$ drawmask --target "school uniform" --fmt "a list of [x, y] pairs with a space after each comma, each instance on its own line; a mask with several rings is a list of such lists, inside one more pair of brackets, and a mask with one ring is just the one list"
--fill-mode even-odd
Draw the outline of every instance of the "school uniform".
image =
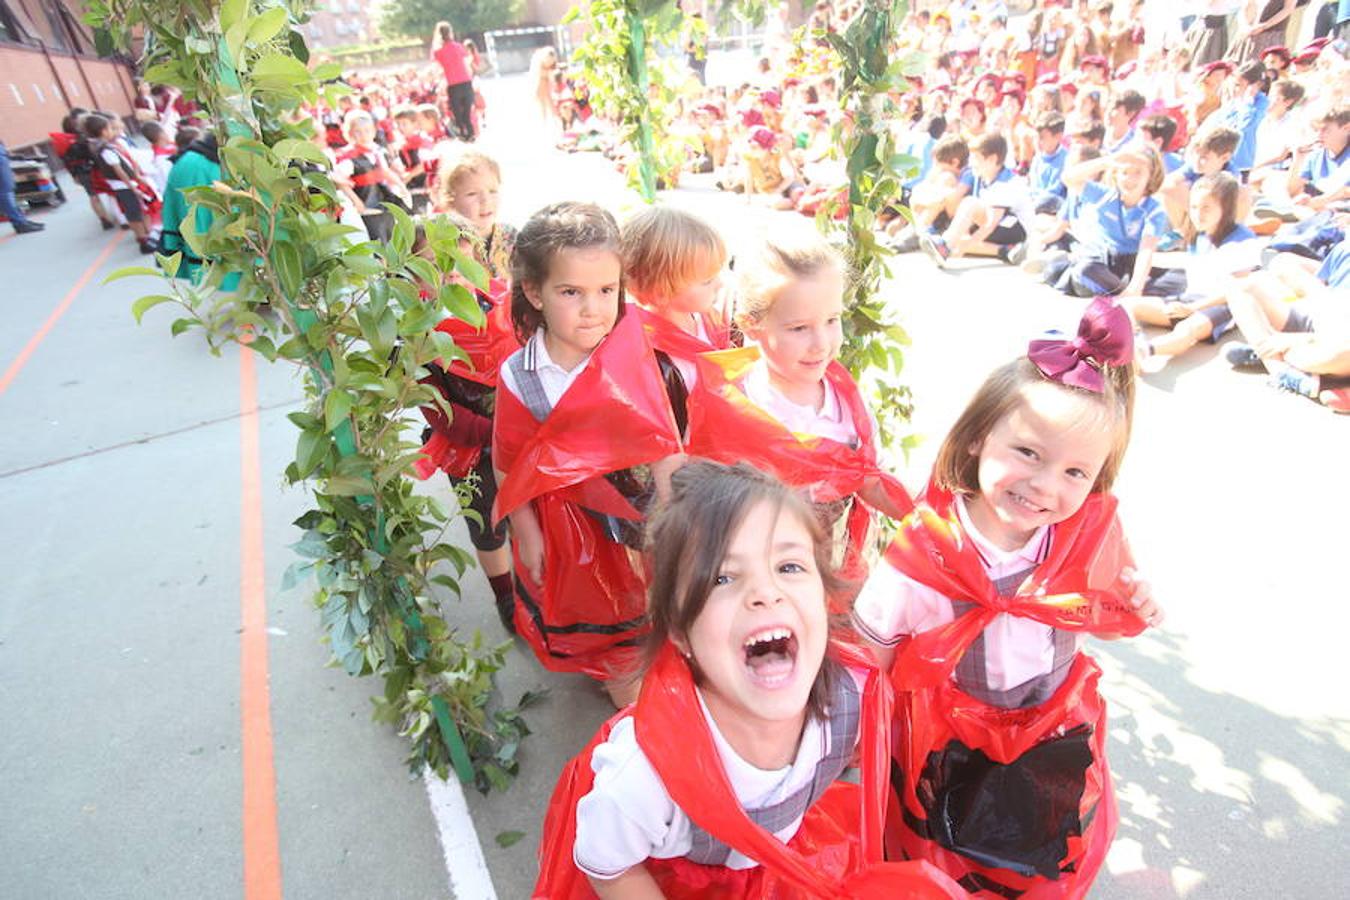
[[853, 620], [863, 632], [892, 645], [917, 628], [900, 646], [890, 674], [898, 695], [892, 783], [898, 791], [886, 824], [888, 857], [929, 860], [973, 893], [988, 896], [1082, 897], [1086, 894], [1113, 839], [1118, 817], [1106, 756], [1106, 708], [1097, 688], [1101, 670], [1077, 645], [1083, 633], [1108, 638], [1138, 634], [1145, 625], [1127, 602], [1130, 590], [1121, 573], [1132, 564], [1110, 495], [1093, 494], [1070, 519], [1034, 533], [1024, 547], [1002, 552], [973, 527], [961, 501], [932, 484], [922, 505], [901, 523], [900, 530], [859, 599]]
[[[866, 652], [833, 643], [824, 662], [832, 676], [824, 717], [809, 716], [794, 760], [782, 769], [766, 772], [747, 763], [726, 741], [708, 711], [687, 662], [668, 643], [647, 674], [637, 703], [612, 718], [562, 773], [549, 805], [540, 846], [540, 875], [531, 896], [553, 900], [594, 898], [587, 876], [606, 881], [642, 864], [667, 898], [862, 897], [962, 898], [965, 894], [955, 883], [925, 863], [881, 863], [881, 825], [886, 801], [891, 695], [884, 674], [876, 670]], [[860, 784], [837, 780], [856, 754], [860, 757]]]
[[1323, 146], [1319, 145], [1308, 156], [1298, 174], [1305, 183], [1304, 191], [1313, 196], [1334, 192], [1350, 184], [1350, 142], [1340, 153], [1334, 156]]
[[1186, 166], [1186, 162], [1184, 156], [1180, 154], [1171, 152], [1163, 152], [1161, 155], [1165, 173], [1169, 174]]
[[1136, 136], [1136, 128], [1130, 127], [1121, 138], [1105, 146], [1104, 150], [1106, 155], [1110, 155], [1118, 153], [1126, 149], [1133, 143]]
[[672, 404], [672, 411], [681, 434], [688, 436], [688, 393], [696, 386], [698, 378], [698, 357], [705, 352], [727, 349], [732, 346], [730, 326], [714, 315], [693, 314], [695, 333], [689, 333], [668, 319], [639, 305], [629, 303], [628, 314], [639, 316], [655, 355]]
[[[1188, 250], [1186, 300], [1201, 300], [1221, 294], [1226, 280], [1233, 272], [1260, 266], [1263, 244], [1252, 230], [1241, 224], [1236, 224], [1231, 231], [1216, 243], [1206, 234], [1199, 234]], [[1211, 332], [1206, 340], [1213, 343], [1235, 326], [1229, 306], [1225, 303], [1198, 309], [1195, 314], [1202, 316], [1210, 322]]]
[[393, 231], [393, 218], [385, 209], [385, 205], [393, 205], [408, 211], [407, 206], [402, 199], [384, 180], [389, 164], [385, 148], [378, 146], [349, 145], [336, 154], [335, 175], [349, 183], [368, 211], [362, 218], [371, 239], [379, 241], [387, 241]]
[[1257, 131], [1269, 105], [1267, 94], [1258, 91], [1251, 99], [1239, 97], [1231, 101], [1220, 109], [1215, 115], [1215, 120], [1218, 124], [1230, 127], [1239, 132], [1241, 138], [1233, 157], [1233, 163], [1239, 172], [1248, 172], [1254, 165], [1256, 153]]
[[1063, 182], [1062, 175], [1068, 155], [1067, 149], [1060, 145], [1052, 154], [1045, 154], [1038, 151], [1031, 162], [1028, 175], [1028, 180], [1035, 212], [1039, 214], [1056, 214], [1067, 195], [1067, 189]]
[[757, 346], [706, 353], [699, 358], [698, 382], [689, 395], [689, 436], [686, 449], [690, 455], [729, 464], [745, 461], [802, 491], [815, 506], [824, 524], [835, 532], [836, 566], [847, 580], [865, 575], [864, 551], [872, 524], [872, 514], [856, 495], [875, 477], [898, 506], [908, 510], [912, 501], [897, 480], [879, 469], [875, 424], [852, 377], [839, 362], [831, 362], [824, 375], [824, 402], [820, 410], [795, 403], [773, 388]]
[[993, 230], [985, 239], [988, 243], [1003, 246], [1020, 244], [1027, 239], [1034, 216], [1034, 208], [1025, 184], [1009, 168], [1004, 168], [989, 182], [977, 178], [970, 195], [994, 210], [1003, 210], [1000, 220]]
[[637, 317], [624, 316], [588, 358], [569, 371], [550, 359], [541, 329], [501, 365], [491, 439], [495, 466], [503, 474], [493, 511], [495, 521], [530, 503], [543, 533], [545, 562], [542, 583], [534, 580], [515, 553], [515, 627], [544, 667], [557, 671], [578, 671], [604, 681], [632, 670], [645, 629], [645, 577], [640, 556], [643, 512], [653, 489], [632, 471], [680, 452], [681, 443], [659, 370]]
[[[1083, 297], [1120, 293], [1131, 278], [1141, 242], [1146, 237], [1160, 238], [1170, 231], [1170, 224], [1162, 203], [1152, 196], [1145, 197], [1133, 206], [1125, 206], [1119, 192], [1098, 182], [1088, 182], [1079, 193], [1081, 205], [1080, 226], [1074, 231], [1079, 243], [1070, 259], [1054, 267], [1047, 267], [1045, 274], [1046, 281], [1065, 293]], [[1175, 296], [1185, 291], [1184, 272], [1153, 268], [1142, 293], [1153, 296]]]

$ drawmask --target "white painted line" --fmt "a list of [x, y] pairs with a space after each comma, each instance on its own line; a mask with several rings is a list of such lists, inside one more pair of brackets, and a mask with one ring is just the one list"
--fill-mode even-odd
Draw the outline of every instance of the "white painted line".
[[423, 775], [432, 813], [436, 823], [452, 894], [458, 900], [498, 900], [493, 886], [476, 829], [470, 816], [460, 784], [456, 779], [443, 780], [428, 768]]

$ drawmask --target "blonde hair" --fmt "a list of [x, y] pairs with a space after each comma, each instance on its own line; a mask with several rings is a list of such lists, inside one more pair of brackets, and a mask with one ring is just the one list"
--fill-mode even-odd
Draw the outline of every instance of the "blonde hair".
[[727, 260], [726, 247], [720, 235], [704, 220], [687, 212], [665, 206], [655, 206], [643, 210], [627, 220], [621, 228], [623, 265], [630, 289], [642, 299], [670, 297], [694, 281], [722, 268]]
[[824, 269], [831, 268], [847, 276], [847, 265], [842, 255], [813, 228], [806, 226], [772, 231], [752, 253], [736, 257], [739, 289], [735, 307], [735, 325], [743, 330], [759, 323], [768, 314], [784, 284], [792, 280], [810, 278]]
[[1028, 358], [1023, 356], [998, 368], [985, 380], [949, 432], [938, 453], [932, 477], [938, 487], [958, 494], [975, 495], [979, 493], [979, 449], [997, 424], [1025, 400], [1025, 391], [1031, 384], [1053, 384], [1082, 398], [1092, 398], [1101, 405], [1103, 417], [1114, 431], [1115, 439], [1093, 486], [1093, 492], [1109, 491], [1120, 469], [1131, 433], [1134, 406], [1135, 376], [1133, 364], [1103, 366], [1104, 391], [1098, 393], [1052, 381]]
[[465, 144], [459, 146], [443, 159], [440, 165], [437, 188], [438, 198], [443, 206], [449, 204], [453, 198], [455, 182], [467, 175], [482, 171], [490, 172], [500, 184], [501, 176], [499, 164], [492, 157], [470, 145]]
[[373, 116], [367, 111], [360, 109], [353, 109], [344, 116], [341, 126], [341, 131], [344, 138], [350, 142], [351, 138], [351, 130], [353, 126], [359, 122], [364, 122], [374, 129], [375, 123]]

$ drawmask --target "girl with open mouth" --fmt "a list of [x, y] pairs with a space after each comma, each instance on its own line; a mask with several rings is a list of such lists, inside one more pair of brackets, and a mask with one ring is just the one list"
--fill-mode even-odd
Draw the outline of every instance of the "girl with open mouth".
[[[651, 571], [649, 663], [638, 702], [611, 720], [561, 775], [545, 824], [535, 898], [857, 896], [961, 897], [961, 889], [926, 863], [881, 863], [881, 832], [888, 768], [890, 689], [865, 652], [831, 641], [826, 597], [841, 586], [828, 567], [828, 544], [810, 505], [775, 479], [746, 466], [695, 462], [674, 473], [670, 500], [650, 522]], [[836, 781], [861, 753], [861, 785]]]

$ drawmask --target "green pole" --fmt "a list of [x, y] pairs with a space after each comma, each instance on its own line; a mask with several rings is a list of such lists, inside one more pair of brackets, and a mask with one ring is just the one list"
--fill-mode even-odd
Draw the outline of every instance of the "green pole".
[[634, 3], [630, 0], [627, 4], [627, 17], [629, 25], [629, 39], [628, 56], [630, 80], [636, 85], [639, 96], [638, 143], [641, 192], [645, 202], [653, 202], [656, 197], [655, 155], [650, 121], [649, 86], [645, 55], [646, 45], [645, 24]]

